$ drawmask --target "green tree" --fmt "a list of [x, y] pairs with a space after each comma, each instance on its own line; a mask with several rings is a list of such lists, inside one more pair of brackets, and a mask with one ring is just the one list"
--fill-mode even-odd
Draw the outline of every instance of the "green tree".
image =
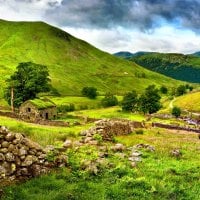
[[133, 90], [133, 91], [126, 94], [123, 99], [121, 104], [122, 106], [122, 110], [125, 111], [129, 111], [133, 112], [137, 110], [138, 96], [136, 92], [136, 91]]
[[160, 92], [163, 94], [167, 94], [168, 92], [168, 90], [166, 86], [161, 86], [160, 88]]
[[95, 99], [97, 95], [97, 89], [93, 87], [84, 87], [82, 90], [82, 95], [87, 97], [91, 99]]
[[161, 100], [160, 94], [159, 96], [159, 91], [160, 90], [156, 89], [155, 85], [151, 85], [147, 87], [144, 93], [144, 94], [141, 95], [139, 99], [139, 110], [146, 114], [147, 113], [151, 114], [157, 112], [161, 107], [160, 98]]
[[13, 88], [14, 94], [14, 102], [13, 102], [15, 107], [19, 107], [25, 101], [30, 99], [34, 99], [38, 93], [42, 92], [46, 92], [50, 90], [51, 87], [49, 83], [50, 82], [49, 75], [47, 67], [39, 64], [36, 64], [31, 62], [27, 62], [25, 63], [20, 63], [17, 67], [16, 72], [7, 80], [8, 86], [5, 91], [5, 97], [9, 104], [10, 104], [11, 98], [11, 88]]
[[180, 96], [186, 93], [187, 91], [186, 90], [186, 86], [185, 85], [181, 85], [177, 87], [176, 92], [176, 96]]
[[103, 99], [102, 99], [101, 103], [103, 106], [104, 107], [109, 107], [118, 105], [118, 102], [117, 97], [109, 93], [108, 94], [107, 93]]
[[181, 109], [180, 108], [175, 106], [174, 108], [173, 106], [172, 112], [171, 112], [173, 116], [175, 116], [177, 119], [181, 114]]

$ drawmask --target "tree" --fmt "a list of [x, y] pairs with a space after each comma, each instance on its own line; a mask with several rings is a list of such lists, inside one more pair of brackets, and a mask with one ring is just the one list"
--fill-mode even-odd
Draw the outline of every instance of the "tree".
[[168, 92], [168, 90], [166, 86], [161, 86], [160, 88], [160, 92], [163, 94], [167, 94]]
[[181, 85], [177, 87], [176, 92], [176, 96], [180, 96], [186, 93], [187, 91], [186, 90], [186, 86], [185, 85]]
[[137, 110], [138, 96], [136, 92], [136, 91], [133, 90], [133, 91], [126, 94], [123, 99], [121, 104], [122, 106], [122, 110], [125, 111], [129, 111], [133, 112]]
[[141, 111], [146, 114], [147, 113], [151, 114], [157, 112], [161, 107], [160, 98], [161, 100], [160, 94], [159, 96], [159, 91], [160, 90], [156, 89], [155, 85], [151, 85], [147, 87], [144, 93], [144, 94], [141, 95], [139, 99], [139, 107], [140, 111]]
[[5, 97], [9, 104], [10, 104], [11, 100], [11, 89], [13, 89], [14, 96], [14, 100], [13, 102], [15, 107], [19, 107], [25, 101], [30, 99], [34, 99], [38, 93], [42, 92], [46, 92], [50, 90], [50, 86], [49, 81], [50, 83], [49, 75], [47, 67], [39, 64], [36, 64], [31, 62], [27, 62], [25, 63], [20, 63], [17, 67], [16, 72], [7, 80], [8, 86], [5, 91]]
[[116, 96], [113, 95], [109, 93], [108, 94], [107, 93], [103, 99], [102, 99], [101, 103], [103, 106], [104, 107], [109, 107], [118, 105], [118, 101], [116, 97]]
[[174, 108], [173, 106], [172, 112], [171, 112], [173, 116], [175, 116], [177, 119], [181, 114], [181, 109], [180, 108], [175, 106]]
[[87, 97], [91, 99], [95, 99], [97, 95], [97, 89], [93, 87], [84, 87], [82, 90], [82, 95]]

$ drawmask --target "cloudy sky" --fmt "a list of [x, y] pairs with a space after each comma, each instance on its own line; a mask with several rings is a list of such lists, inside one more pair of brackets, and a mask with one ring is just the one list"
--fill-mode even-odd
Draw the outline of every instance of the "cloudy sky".
[[112, 53], [120, 51], [128, 51], [132, 52], [141, 51], [179, 52], [186, 53], [191, 53], [196, 51], [200, 51], [200, 0], [0, 0], [0, 19], [20, 21], [43, 21], [59, 27], [77, 37], [85, 40], [97, 47], [105, 51]]

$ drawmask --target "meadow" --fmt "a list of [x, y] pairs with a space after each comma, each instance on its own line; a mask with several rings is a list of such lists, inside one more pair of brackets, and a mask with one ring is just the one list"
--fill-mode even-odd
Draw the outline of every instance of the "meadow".
[[[81, 148], [75, 152], [71, 150], [68, 153], [70, 166], [67, 168], [59, 169], [47, 175], [33, 179], [27, 182], [4, 188], [4, 199], [9, 200], [35, 200], [60, 200], [64, 199], [75, 200], [122, 200], [126, 199], [130, 200], [141, 199], [152, 200], [156, 199], [161, 200], [173, 199], [198, 200], [200, 197], [200, 184], [199, 161], [200, 160], [199, 147], [200, 142], [196, 134], [158, 129], [144, 130], [143, 134], [139, 134], [133, 133], [127, 136], [120, 136], [115, 138], [116, 142], [120, 142], [130, 147], [134, 145], [143, 143], [155, 146], [155, 152], [150, 152], [143, 149], [142, 161], [138, 163], [136, 167], [131, 167], [130, 163], [120, 153], [116, 154], [110, 152], [105, 164], [96, 175], [92, 174], [81, 169], [82, 161], [93, 160], [97, 159], [98, 147], [86, 146]], [[172, 156], [170, 153], [172, 149], [180, 149], [182, 156], [178, 158]], [[107, 147], [112, 144], [106, 143]]]

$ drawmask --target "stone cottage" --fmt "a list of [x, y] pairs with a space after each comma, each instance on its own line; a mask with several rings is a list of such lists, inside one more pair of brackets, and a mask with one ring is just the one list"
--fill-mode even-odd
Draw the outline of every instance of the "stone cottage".
[[19, 114], [22, 119], [30, 121], [35, 122], [42, 120], [49, 120], [56, 119], [57, 115], [57, 110], [56, 106], [53, 102], [48, 99], [35, 99], [33, 100], [29, 100], [25, 102], [20, 106], [19, 110]]

